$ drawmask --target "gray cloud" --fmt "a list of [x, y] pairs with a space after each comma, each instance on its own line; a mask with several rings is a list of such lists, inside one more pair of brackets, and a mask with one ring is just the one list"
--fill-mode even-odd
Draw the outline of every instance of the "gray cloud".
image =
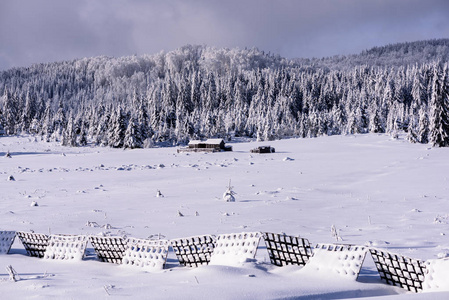
[[162, 50], [169, 51], [186, 44], [203, 44], [219, 47], [255, 47], [288, 57], [319, 57], [340, 54], [358, 53], [362, 50], [391, 43], [449, 37], [449, 0], [375, 0], [371, 1], [353, 0], [206, 0], [173, 0], [169, 1], [119, 0], [3, 0], [0, 5], [0, 69], [37, 63], [101, 55], [121, 56], [135, 54], [156, 53]]

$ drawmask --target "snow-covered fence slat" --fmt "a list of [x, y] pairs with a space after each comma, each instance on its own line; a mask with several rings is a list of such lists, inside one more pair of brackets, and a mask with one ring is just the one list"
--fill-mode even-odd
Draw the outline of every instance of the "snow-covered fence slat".
[[127, 247], [124, 253], [122, 260], [122, 264], [126, 265], [137, 266], [142, 268], [148, 271], [153, 271], [162, 270], [164, 267], [167, 259], [169, 246], [169, 240], [150, 240], [134, 238], [129, 238], [125, 241], [127, 242]]
[[259, 232], [244, 232], [242, 233], [222, 234], [217, 236], [215, 247], [212, 253], [209, 265], [239, 265], [249, 259], [254, 259], [260, 239], [263, 235]]
[[14, 231], [0, 231], [0, 254], [7, 254], [9, 251], [14, 241], [16, 234], [16, 232]]
[[308, 261], [312, 254], [312, 250], [310, 244], [308, 240], [303, 238], [293, 236], [264, 232], [263, 236], [267, 249], [270, 259], [271, 263], [278, 266], [293, 265], [305, 265]]
[[49, 237], [48, 235], [36, 233], [28, 232], [17, 232], [17, 236], [18, 236], [28, 254], [32, 257], [36, 257], [43, 258], [45, 252], [48, 245]]
[[337, 274], [342, 277], [355, 280], [357, 279], [364, 261], [368, 249], [363, 246], [337, 244], [317, 244], [313, 250], [313, 255], [303, 269], [305, 273], [309, 270], [313, 272], [319, 271], [328, 274]]
[[119, 237], [107, 237], [93, 236], [89, 236], [89, 239], [100, 261], [105, 262], [112, 263], [121, 264], [123, 256], [127, 246], [125, 238]]
[[437, 259], [427, 260], [425, 263], [426, 267], [426, 271], [424, 276], [423, 287], [423, 291], [436, 292], [449, 291], [449, 258], [443, 258]]
[[377, 269], [382, 280], [383, 280], [388, 284], [401, 287], [410, 291], [417, 292], [423, 290], [423, 285], [425, 270], [426, 268], [424, 262], [406, 257], [390, 253], [386, 251], [382, 251], [378, 249], [371, 248], [370, 252]]
[[47, 248], [44, 254], [44, 259], [67, 260], [82, 260], [84, 256], [87, 245], [88, 237], [84, 235], [50, 235]]
[[185, 266], [192, 267], [197, 267], [200, 265], [205, 265], [209, 264], [211, 255], [215, 247], [215, 238], [211, 235], [205, 235], [201, 236], [195, 236], [186, 238], [182, 238], [170, 240], [170, 243], [177, 257], [180, 264]]

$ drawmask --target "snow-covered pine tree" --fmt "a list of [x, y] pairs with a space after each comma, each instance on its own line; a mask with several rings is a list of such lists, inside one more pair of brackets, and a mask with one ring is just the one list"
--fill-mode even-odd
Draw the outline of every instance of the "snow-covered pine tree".
[[33, 96], [32, 98], [29, 91], [28, 90], [26, 96], [25, 100], [25, 104], [23, 112], [20, 120], [21, 132], [28, 133], [30, 132], [30, 128], [33, 120], [35, 118], [36, 112], [36, 104]]
[[63, 132], [62, 141], [62, 145], [67, 146], [77, 146], [76, 139], [75, 127], [74, 123], [74, 119], [72, 115], [70, 114], [68, 118], [66, 127], [64, 131]]
[[130, 148], [132, 149], [137, 148], [141, 148], [143, 147], [143, 143], [142, 136], [140, 132], [140, 127], [138, 123], [136, 122], [135, 118], [131, 118], [128, 123], [124, 138], [124, 142], [123, 147], [126, 148]]
[[427, 144], [429, 141], [428, 136], [429, 138], [429, 121], [427, 113], [427, 108], [425, 107], [421, 107], [419, 111], [418, 135], [417, 140], [421, 143]]
[[58, 141], [62, 138], [64, 129], [65, 129], [67, 125], [66, 114], [62, 99], [58, 101], [58, 109], [55, 115], [54, 114], [53, 125], [53, 132], [52, 134], [53, 140]]
[[434, 65], [434, 70], [432, 84], [431, 103], [430, 101], [431, 108], [429, 140], [433, 146], [444, 147], [449, 146], [449, 92], [448, 71], [447, 66], [443, 71], [439, 65]]
[[117, 148], [122, 148], [124, 144], [125, 133], [128, 125], [126, 115], [121, 106], [118, 106], [113, 113], [110, 119], [110, 123], [108, 127], [108, 143], [110, 147]]
[[3, 104], [2, 115], [4, 124], [3, 125], [4, 130], [7, 135], [12, 135], [16, 134], [16, 127], [18, 124], [19, 107], [18, 98], [11, 94], [7, 88], [5, 88], [3, 98]]
[[48, 142], [50, 141], [50, 138], [53, 133], [54, 129], [53, 124], [53, 112], [51, 108], [51, 104], [50, 101], [46, 103], [46, 107], [44, 113], [44, 119], [42, 124], [41, 135], [42, 139]]

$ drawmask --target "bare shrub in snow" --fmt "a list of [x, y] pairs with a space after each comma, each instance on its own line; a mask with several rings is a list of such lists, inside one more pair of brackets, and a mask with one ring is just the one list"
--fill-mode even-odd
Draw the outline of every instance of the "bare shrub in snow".
[[336, 225], [332, 225], [331, 230], [332, 238], [333, 236], [336, 240], [337, 241], [343, 241], [342, 237], [340, 236], [338, 231], [335, 226]]

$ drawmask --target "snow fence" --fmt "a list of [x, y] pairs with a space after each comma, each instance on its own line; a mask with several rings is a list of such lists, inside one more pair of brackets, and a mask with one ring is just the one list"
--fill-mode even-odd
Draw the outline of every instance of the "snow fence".
[[449, 258], [442, 258], [440, 259], [435, 259], [426, 261], [426, 273], [424, 278], [423, 287], [423, 291], [428, 292], [438, 291], [436, 292], [445, 291], [449, 291]]
[[303, 238], [296, 237], [283, 234], [279, 234], [264, 232], [263, 236], [267, 249], [270, 259], [271, 263], [278, 266], [293, 265], [305, 265], [309, 260], [312, 255], [312, 249], [308, 240]]
[[217, 236], [209, 235], [196, 236], [167, 240], [154, 240], [133, 238], [75, 235], [48, 235], [30, 232], [0, 231], [0, 254], [8, 254], [17, 235], [29, 256], [58, 260], [82, 260], [85, 255], [87, 244], [90, 240], [99, 260], [103, 262], [127, 265], [141, 268], [147, 271], [159, 271], [164, 269], [167, 259], [170, 245], [176, 255], [180, 265], [191, 267], [212, 264], [218, 265], [239, 266], [246, 262], [254, 260], [261, 237], [265, 242], [266, 248], [272, 264], [277, 266], [294, 265], [304, 266], [300, 271], [331, 276], [336, 275], [353, 280], [357, 279], [364, 261], [367, 251], [370, 252], [381, 279], [388, 284], [401, 287], [409, 291], [418, 292], [449, 291], [449, 258], [423, 261], [406, 257], [383, 250], [362, 246], [338, 244], [318, 244], [313, 248], [307, 239], [288, 235], [265, 232], [249, 232], [222, 234]]
[[307, 270], [324, 274], [334, 274], [354, 280], [357, 279], [363, 264], [368, 249], [364, 246], [346, 245], [324, 244], [318, 244], [313, 251], [313, 255], [304, 268], [305, 272]]
[[0, 231], [0, 254], [8, 254], [9, 251], [14, 241], [16, 234], [16, 232], [14, 231]]
[[50, 235], [50, 236], [46, 250], [44, 253], [44, 259], [65, 260], [82, 260], [84, 256], [87, 245], [88, 240], [87, 236], [81, 235]]
[[216, 244], [210, 259], [210, 265], [221, 265], [238, 266], [247, 261], [255, 258], [260, 239], [263, 235], [259, 232], [245, 232], [241, 233], [222, 234], [217, 236]]
[[127, 247], [127, 241], [122, 237], [111, 237], [93, 236], [89, 236], [89, 240], [93, 246], [99, 260], [103, 262], [121, 264], [124, 253]]
[[185, 266], [192, 267], [197, 267], [201, 265], [205, 265], [209, 264], [211, 256], [214, 250], [216, 240], [214, 236], [210, 235], [204, 235], [202, 236], [196, 236], [185, 238], [174, 239], [170, 241], [170, 243], [177, 257], [180, 264]]
[[388, 284], [401, 287], [410, 291], [417, 292], [423, 290], [423, 283], [426, 272], [426, 268], [423, 261], [402, 256], [381, 250], [371, 248], [370, 252], [380, 276], [382, 280], [383, 280]]
[[31, 232], [17, 232], [17, 234], [29, 256], [43, 258], [45, 252], [48, 245], [49, 237], [48, 235]]
[[127, 265], [139, 267], [147, 271], [156, 271], [161, 270], [164, 268], [168, 254], [169, 242], [168, 240], [149, 240], [133, 238], [127, 238], [127, 248], [124, 253], [122, 260], [122, 264]]

